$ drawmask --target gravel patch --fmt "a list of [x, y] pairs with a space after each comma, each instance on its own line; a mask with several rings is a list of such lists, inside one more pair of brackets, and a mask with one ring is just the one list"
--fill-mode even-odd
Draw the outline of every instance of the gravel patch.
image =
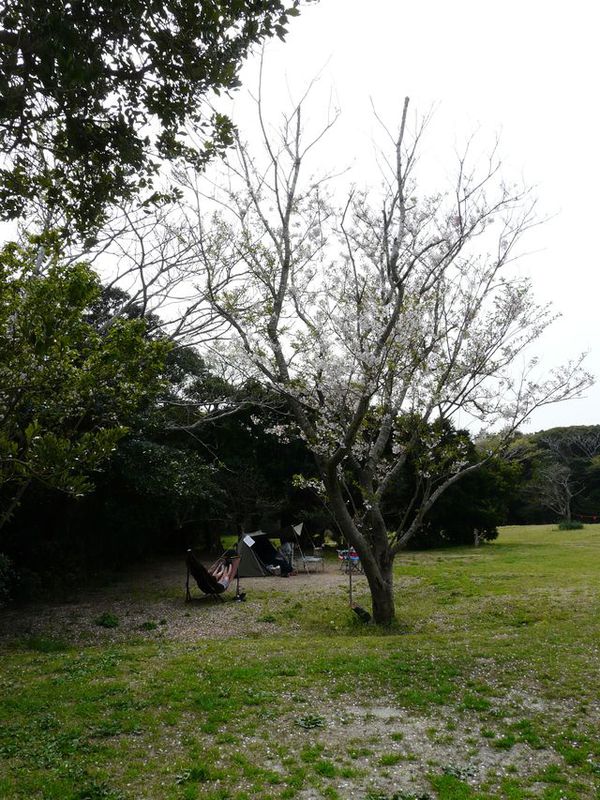
[[[304, 573], [288, 577], [242, 578], [239, 583], [247, 598], [242, 604], [235, 601], [235, 583], [223, 596], [223, 601], [203, 596], [192, 581], [192, 602], [185, 603], [186, 568], [182, 560], [170, 560], [147, 564], [119, 578], [109, 585], [87, 591], [82, 590], [70, 602], [34, 603], [0, 610], [0, 642], [39, 636], [55, 637], [75, 643], [100, 644], [130, 640], [134, 637], [192, 642], [206, 638], [219, 639], [234, 637], [249, 638], [269, 632], [295, 634], [300, 627], [290, 622], [283, 626], [264, 620], [269, 594], [277, 595], [278, 602], [287, 598], [307, 599], [329, 594], [347, 592], [348, 580], [334, 561], [327, 563], [324, 572]], [[119, 623], [115, 628], [103, 627], [95, 622], [103, 615], [113, 615]], [[357, 592], [366, 592], [367, 584], [365, 576], [353, 576], [354, 587]]]

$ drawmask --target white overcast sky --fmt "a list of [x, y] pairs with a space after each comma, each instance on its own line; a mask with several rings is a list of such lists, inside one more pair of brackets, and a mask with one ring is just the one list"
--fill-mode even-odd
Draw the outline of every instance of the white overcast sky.
[[[445, 180], [447, 154], [476, 129], [484, 139], [499, 133], [507, 177], [522, 177], [535, 186], [542, 213], [552, 217], [530, 237], [531, 253], [522, 266], [533, 278], [537, 299], [551, 302], [562, 316], [536, 347], [546, 365], [557, 364], [588, 350], [588, 369], [600, 379], [600, 285], [597, 234], [600, 224], [599, 36], [600, 6], [595, 0], [573, 0], [569, 4], [552, 0], [504, 0], [492, 3], [481, 0], [368, 0], [320, 0], [291, 21], [286, 43], [269, 42], [265, 55], [266, 91], [271, 107], [289, 107], [289, 96], [297, 98], [309, 79], [320, 73], [318, 89], [310, 106], [312, 113], [322, 115], [330, 93], [342, 115], [326, 155], [359, 171], [363, 163], [372, 164], [374, 123], [370, 100], [392, 127], [398, 120], [403, 97], [409, 95], [412, 107], [423, 113], [436, 106], [423, 157]], [[600, 424], [600, 387], [599, 383], [582, 399], [539, 410], [530, 422], [529, 431], [561, 425]], [[256, 86], [257, 62], [253, 58], [241, 72], [244, 86]], [[243, 129], [248, 106], [238, 94], [232, 115]]]

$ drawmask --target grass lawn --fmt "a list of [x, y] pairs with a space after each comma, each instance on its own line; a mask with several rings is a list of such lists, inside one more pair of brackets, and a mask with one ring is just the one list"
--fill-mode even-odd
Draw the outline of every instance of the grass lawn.
[[[600, 526], [587, 526], [583, 531], [559, 532], [550, 525], [503, 529], [497, 542], [478, 548], [406, 554], [396, 564], [398, 628], [387, 634], [358, 622], [348, 610], [344, 587], [327, 588], [303, 594], [257, 589], [251, 601], [260, 605], [263, 625], [246, 636], [176, 639], [168, 626], [149, 623], [143, 634], [103, 643], [75, 641], [56, 631], [5, 640], [0, 655], [0, 798], [83, 800], [246, 800], [271, 798], [385, 800], [524, 800], [600, 800]], [[246, 609], [230, 603], [219, 606], [197, 605], [193, 614], [218, 614], [225, 628], [228, 616]], [[176, 613], [189, 616], [178, 587], [171, 588]], [[364, 584], [359, 584], [359, 602], [367, 603]]]

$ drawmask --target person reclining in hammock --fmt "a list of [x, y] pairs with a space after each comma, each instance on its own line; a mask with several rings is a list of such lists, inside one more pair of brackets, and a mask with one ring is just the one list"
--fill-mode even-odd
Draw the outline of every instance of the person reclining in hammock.
[[213, 576], [226, 590], [235, 572], [236, 564], [228, 559], [227, 559], [214, 570]]

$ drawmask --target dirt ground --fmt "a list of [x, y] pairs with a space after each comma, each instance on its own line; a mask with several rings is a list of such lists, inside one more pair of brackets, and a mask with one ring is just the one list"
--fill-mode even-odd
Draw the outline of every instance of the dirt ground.
[[[54, 636], [72, 642], [99, 643], [131, 639], [132, 634], [154, 638], [161, 634], [173, 640], [192, 642], [204, 638], [249, 637], [268, 631], [270, 626], [275, 633], [276, 625], [265, 621], [265, 600], [274, 592], [281, 598], [287, 595], [304, 598], [330, 592], [346, 592], [348, 585], [348, 576], [341, 572], [336, 561], [325, 562], [325, 572], [299, 573], [288, 577], [240, 578], [240, 587], [246, 594], [246, 602], [235, 602], [235, 583], [223, 596], [228, 612], [223, 614], [223, 604], [220, 600], [203, 596], [191, 579], [193, 601], [185, 603], [186, 568], [182, 559], [170, 559], [148, 563], [123, 575], [109, 585], [80, 590], [65, 602], [32, 603], [0, 611], [0, 642], [32, 636]], [[102, 613], [111, 613], [120, 622], [116, 628], [105, 628], [95, 623]], [[352, 577], [356, 591], [366, 590], [366, 579], [362, 574]], [[157, 628], [146, 632], [142, 626], [149, 623], [156, 624]], [[286, 628], [286, 633], [294, 633], [294, 624]]]

